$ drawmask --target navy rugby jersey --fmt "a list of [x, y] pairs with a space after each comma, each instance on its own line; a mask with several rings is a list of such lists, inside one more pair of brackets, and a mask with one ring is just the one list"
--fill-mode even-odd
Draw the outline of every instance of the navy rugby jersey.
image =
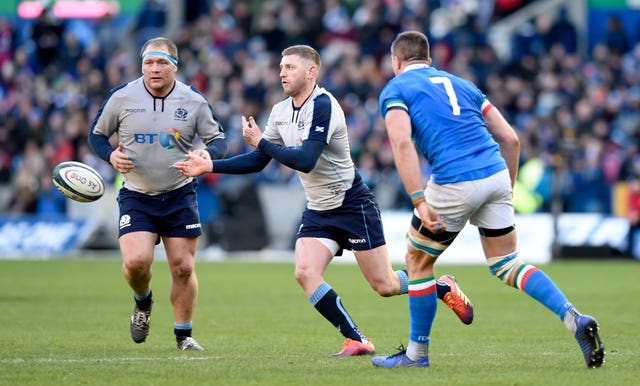
[[279, 145], [291, 148], [299, 148], [304, 140], [323, 141], [327, 145], [317, 161], [314, 168], [308, 173], [296, 171], [305, 189], [308, 209], [319, 210], [327, 210], [337, 208], [342, 204], [346, 191], [352, 187], [356, 172], [350, 153], [346, 121], [344, 113], [337, 100], [326, 90], [316, 85], [312, 93], [300, 108], [295, 108], [291, 96], [274, 105], [263, 134], [264, 139]]
[[184, 176], [170, 165], [176, 162], [185, 160], [184, 154], [191, 150], [197, 135], [206, 146], [216, 139], [225, 139], [224, 133], [205, 97], [190, 86], [176, 80], [174, 87], [167, 96], [161, 98], [152, 96], [145, 87], [142, 76], [136, 80], [113, 89], [98, 113], [92, 125], [92, 134], [102, 135], [108, 138], [117, 133], [119, 141], [124, 144], [124, 151], [133, 161], [135, 168], [130, 172], [123, 175], [124, 187], [131, 190], [147, 194], [154, 195], [173, 190], [190, 182], [193, 178]]
[[380, 110], [384, 118], [389, 110], [397, 108], [405, 110], [411, 118], [413, 140], [432, 167], [432, 179], [437, 183], [442, 184], [480, 179], [490, 176], [507, 167], [506, 163], [499, 152], [499, 147], [488, 130], [482, 115], [492, 106], [484, 94], [471, 82], [425, 65], [412, 65], [387, 83], [379, 98]]

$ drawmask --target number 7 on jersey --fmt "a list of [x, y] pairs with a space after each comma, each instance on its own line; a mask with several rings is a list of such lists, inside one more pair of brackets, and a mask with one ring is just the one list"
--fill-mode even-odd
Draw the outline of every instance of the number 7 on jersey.
[[428, 79], [434, 84], [442, 84], [444, 87], [450, 102], [452, 109], [453, 115], [460, 115], [460, 108], [456, 94], [450, 79], [446, 77], [436, 76], [438, 77], [432, 77]]

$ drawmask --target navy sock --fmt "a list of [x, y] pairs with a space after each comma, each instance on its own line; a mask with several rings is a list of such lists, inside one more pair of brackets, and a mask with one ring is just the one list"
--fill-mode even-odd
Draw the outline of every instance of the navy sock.
[[191, 337], [192, 333], [192, 324], [190, 321], [189, 323], [185, 323], [181, 324], [177, 323], [174, 323], [174, 333], [176, 337], [177, 341], [179, 341], [187, 337]]
[[149, 291], [145, 295], [141, 297], [134, 294], [134, 298], [139, 309], [144, 310], [148, 310], [151, 308], [151, 304], [153, 299], [153, 297], [151, 289], [149, 289]]
[[366, 339], [360, 332], [342, 304], [340, 297], [337, 294], [327, 283], [323, 283], [312, 295], [309, 300], [319, 313], [341, 332], [344, 337], [359, 341]]
[[437, 294], [438, 299], [443, 300], [445, 294], [446, 295], [451, 290], [450, 286], [445, 282], [444, 281], [436, 280]]

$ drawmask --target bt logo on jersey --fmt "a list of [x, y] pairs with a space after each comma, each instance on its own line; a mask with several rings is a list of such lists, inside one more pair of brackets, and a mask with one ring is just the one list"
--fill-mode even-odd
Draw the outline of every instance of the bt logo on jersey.
[[176, 142], [180, 140], [182, 136], [179, 130], [174, 128], [172, 129], [168, 129], [164, 132], [158, 133], [142, 133], [134, 134], [134, 139], [136, 143], [141, 144], [146, 144], [153, 145], [158, 143], [166, 149], [172, 149], [176, 147]]

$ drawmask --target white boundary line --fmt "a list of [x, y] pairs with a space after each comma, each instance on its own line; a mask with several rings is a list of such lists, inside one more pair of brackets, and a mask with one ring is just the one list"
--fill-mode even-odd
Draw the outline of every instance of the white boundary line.
[[52, 363], [56, 364], [61, 363], [97, 363], [101, 362], [114, 363], [137, 362], [152, 361], [202, 361], [220, 359], [224, 357], [205, 356], [207, 357], [198, 357], [181, 356], [177, 357], [137, 357], [103, 358], [35, 358], [25, 359], [21, 358], [7, 359], [1, 359], [0, 364], [15, 364], [48, 363]]

